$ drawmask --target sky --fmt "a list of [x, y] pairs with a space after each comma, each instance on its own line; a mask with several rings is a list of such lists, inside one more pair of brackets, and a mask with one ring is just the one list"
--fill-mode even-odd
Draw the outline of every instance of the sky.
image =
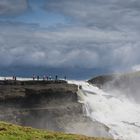
[[38, 74], [42, 75], [47, 74], [55, 75], [57, 74], [61, 76], [67, 75], [67, 77], [74, 79], [87, 79], [93, 76], [102, 74], [124, 72], [129, 71], [140, 70], [140, 0], [0, 0], [0, 75], [11, 75], [15, 74], [19, 76], [30, 76], [33, 74]]

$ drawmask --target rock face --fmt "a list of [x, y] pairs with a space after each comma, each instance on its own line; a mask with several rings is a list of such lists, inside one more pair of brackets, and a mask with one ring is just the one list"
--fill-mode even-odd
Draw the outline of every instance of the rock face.
[[135, 72], [120, 74], [114, 74], [106, 75], [102, 75], [95, 77], [94, 77], [87, 81], [89, 82], [89, 83], [97, 85], [98, 87], [102, 86], [101, 87], [105, 85], [107, 83], [109, 83], [113, 81], [114, 86], [118, 87], [122, 85], [122, 83], [130, 84], [129, 83], [129, 82], [132, 83], [134, 81], [136, 81], [140, 79], [140, 71], [136, 72]]
[[0, 81], [0, 120], [26, 126], [31, 126], [37, 128], [59, 131], [74, 133], [84, 134], [90, 136], [104, 136], [108, 137], [108, 132], [107, 134], [108, 129], [100, 124], [92, 122], [90, 119], [84, 116], [83, 111], [82, 104], [78, 102], [78, 98], [77, 94], [78, 86], [71, 84], [69, 84], [65, 81]]
[[88, 82], [93, 84], [100, 88], [105, 84], [108, 82], [113, 80], [115, 76], [116, 75], [100, 75], [102, 76], [98, 76], [93, 78], [89, 80], [88, 81]]
[[131, 72], [133, 73], [118, 74], [110, 75], [100, 76], [90, 79], [88, 82], [93, 84], [99, 87], [100, 88], [104, 89], [102, 90], [111, 91], [112, 93], [119, 94], [123, 94], [128, 97], [135, 100], [136, 102], [140, 102], [140, 97], [139, 99], [140, 95], [139, 93], [140, 89], [140, 72]]
[[12, 81], [0, 81], [0, 100], [1, 116], [1, 120], [9, 121], [18, 124], [31, 126], [39, 128], [47, 128], [51, 130], [59, 130], [64, 129], [57, 123], [60, 123], [60, 121], [57, 122], [57, 119], [62, 117], [67, 114], [68, 115], [78, 114], [82, 112], [82, 107], [80, 106], [82, 105], [77, 102], [77, 86], [68, 84], [64, 81]]

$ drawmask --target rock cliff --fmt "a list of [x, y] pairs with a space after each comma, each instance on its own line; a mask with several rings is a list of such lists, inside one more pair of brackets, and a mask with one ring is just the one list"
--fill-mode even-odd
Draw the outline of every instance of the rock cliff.
[[130, 98], [131, 99], [135, 100], [136, 102], [140, 102], [140, 97], [139, 99], [140, 95], [139, 93], [140, 89], [140, 72], [138, 71], [139, 72], [135, 72], [120, 74], [104, 75], [95, 77], [89, 80], [88, 82], [97, 86], [108, 92], [108, 91], [116, 95], [120, 94], [123, 95], [124, 95]]
[[56, 131], [60, 131], [72, 133], [83, 134], [90, 136], [102, 136], [109, 137], [107, 132], [108, 128], [96, 122], [93, 122], [83, 114], [83, 109], [82, 104], [78, 102], [78, 98], [77, 93], [78, 88], [77, 85], [69, 84], [65, 81], [59, 81], [61, 80], [53, 81], [8, 81], [0, 81], [0, 120], [9, 122], [25, 126], [31, 126], [37, 128], [52, 130]]

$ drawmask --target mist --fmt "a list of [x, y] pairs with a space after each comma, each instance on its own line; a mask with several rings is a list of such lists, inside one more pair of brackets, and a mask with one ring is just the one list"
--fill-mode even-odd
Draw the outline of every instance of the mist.
[[113, 95], [117, 97], [117, 96], [121, 97], [125, 97], [127, 99], [131, 100], [131, 101], [136, 103], [140, 103], [140, 79], [139, 72], [134, 72], [136, 73], [130, 73], [122, 75], [118, 75], [114, 76], [112, 80], [104, 84], [102, 88], [107, 92], [108, 92]]
[[[110, 81], [107, 82], [102, 85], [100, 85], [100, 88], [95, 85], [95, 82], [94, 85], [87, 83], [81, 83], [82, 88], [80, 90], [80, 94], [82, 103], [83, 103], [86, 110], [86, 114], [92, 121], [96, 121], [101, 123], [108, 127], [108, 133], [113, 136], [114, 139], [129, 140], [139, 140], [140, 128], [140, 112], [139, 108], [140, 108], [138, 96], [138, 90], [139, 92], [138, 84], [134, 84], [138, 82], [134, 79], [139, 77], [138, 76], [135, 72], [135, 74], [130, 73], [132, 74], [121, 75], [117, 76]], [[97, 77], [96, 80], [93, 77], [92, 81], [98, 82], [99, 85], [99, 79], [101, 83], [103, 82], [101, 78], [102, 77]], [[137, 91], [136, 93], [132, 92], [133, 90]]]

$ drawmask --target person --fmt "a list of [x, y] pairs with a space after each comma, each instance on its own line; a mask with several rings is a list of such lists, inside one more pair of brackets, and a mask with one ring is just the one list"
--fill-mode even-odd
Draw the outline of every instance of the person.
[[56, 82], [58, 80], [58, 76], [56, 74], [55, 78]]
[[13, 80], [17, 81], [16, 80], [16, 76], [13, 76]]
[[51, 74], [49, 77], [49, 80], [52, 80]]
[[49, 79], [47, 75], [46, 76], [47, 82], [48, 80]]
[[37, 80], [39, 80], [40, 76], [39, 78], [39, 74], [37, 77]]
[[44, 82], [46, 78], [46, 77], [44, 74], [43, 79]]
[[66, 80], [66, 76], [64, 76], [64, 80]]
[[35, 75], [33, 73], [33, 82], [35, 79]]

